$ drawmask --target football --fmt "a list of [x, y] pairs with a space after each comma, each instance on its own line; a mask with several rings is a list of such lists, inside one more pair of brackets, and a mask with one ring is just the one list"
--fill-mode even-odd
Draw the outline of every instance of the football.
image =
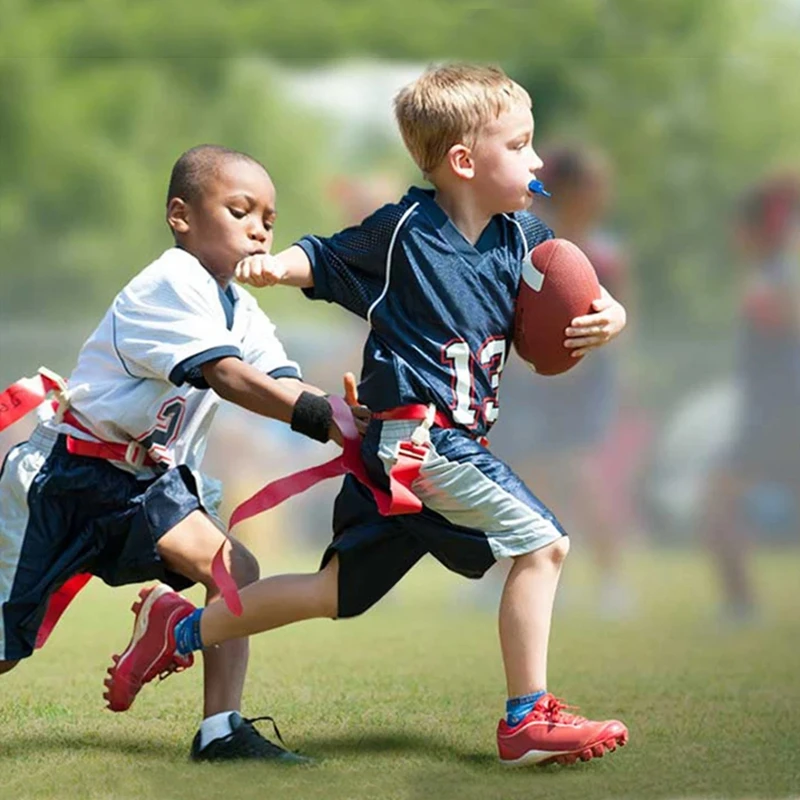
[[556, 375], [568, 371], [582, 360], [571, 357], [571, 351], [564, 347], [565, 331], [572, 319], [590, 312], [592, 302], [600, 297], [600, 286], [593, 265], [579, 247], [566, 239], [552, 239], [544, 242], [534, 248], [525, 259], [515, 310], [514, 331], [514, 346], [519, 356], [525, 360], [535, 372], [544, 375]]

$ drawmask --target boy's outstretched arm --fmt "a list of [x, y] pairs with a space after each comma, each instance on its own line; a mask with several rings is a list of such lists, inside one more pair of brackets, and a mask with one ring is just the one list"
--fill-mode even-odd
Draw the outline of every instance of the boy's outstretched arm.
[[303, 288], [310, 288], [314, 286], [314, 280], [310, 262], [304, 250], [298, 246], [292, 246], [276, 255], [269, 254], [249, 256], [238, 263], [235, 270], [235, 278], [241, 283], [260, 288], [279, 284]]
[[[320, 389], [293, 378], [274, 379], [235, 357], [226, 357], [205, 363], [202, 367], [203, 376], [208, 384], [220, 397], [260, 415], [290, 423], [293, 429], [320, 441], [331, 439], [341, 445], [343, 441], [341, 433], [333, 420], [331, 408]], [[358, 430], [363, 433], [370, 412], [361, 406], [352, 408]], [[349, 390], [347, 375], [345, 381], [345, 391]]]
[[601, 297], [593, 302], [592, 307], [593, 311], [586, 315], [573, 319], [570, 325], [565, 331], [566, 339], [563, 346], [573, 350], [572, 357], [580, 357], [594, 349], [604, 345], [616, 338], [626, 325], [627, 319], [625, 307], [608, 292], [605, 288], [601, 286]]

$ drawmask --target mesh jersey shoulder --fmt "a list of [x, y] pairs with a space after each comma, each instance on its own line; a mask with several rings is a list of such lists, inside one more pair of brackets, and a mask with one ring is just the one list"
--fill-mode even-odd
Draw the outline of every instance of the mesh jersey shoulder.
[[398, 204], [386, 204], [358, 224], [345, 229], [329, 237], [307, 236], [296, 243], [308, 254], [313, 269], [315, 285], [312, 290], [303, 290], [312, 299], [323, 299], [337, 303], [366, 319], [368, 309], [383, 289], [386, 275], [388, 256], [393, 238], [405, 216], [415, 201], [405, 196]]
[[347, 254], [351, 257], [346, 259], [354, 266], [369, 274], [384, 274], [385, 262], [391, 240], [400, 222], [414, 201], [406, 197], [398, 203], [392, 203], [383, 206], [364, 219], [359, 225], [346, 229], [332, 238], [346, 244]]
[[554, 233], [541, 219], [529, 212], [525, 211], [511, 213], [508, 217], [516, 223], [520, 229], [525, 242], [526, 251], [529, 251], [539, 244], [547, 240], [554, 238]]

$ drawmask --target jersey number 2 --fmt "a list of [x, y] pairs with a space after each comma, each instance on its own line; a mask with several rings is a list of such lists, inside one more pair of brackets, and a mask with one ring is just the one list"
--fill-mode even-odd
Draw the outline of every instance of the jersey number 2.
[[164, 451], [177, 439], [185, 412], [185, 400], [180, 396], [164, 404], [157, 414], [157, 422], [155, 426], [147, 436], [139, 441], [149, 450], [154, 449]]
[[506, 340], [502, 337], [492, 337], [485, 341], [479, 349], [477, 355], [473, 358], [466, 340], [454, 340], [443, 348], [444, 359], [452, 364], [453, 376], [452, 381], [455, 404], [452, 415], [454, 422], [470, 428], [476, 424], [478, 412], [482, 409], [475, 399], [473, 367], [475, 361], [487, 371], [494, 394], [484, 399], [482, 411], [485, 421], [491, 424], [497, 420], [499, 412], [497, 398], [500, 376], [505, 365], [506, 353]]

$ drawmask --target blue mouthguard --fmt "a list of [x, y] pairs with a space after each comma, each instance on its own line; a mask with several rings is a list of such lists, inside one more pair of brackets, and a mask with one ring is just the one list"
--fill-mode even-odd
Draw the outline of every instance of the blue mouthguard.
[[538, 194], [547, 197], [551, 197], [551, 193], [546, 190], [541, 180], [534, 179], [529, 182], [528, 187], [529, 191], [534, 194]]

